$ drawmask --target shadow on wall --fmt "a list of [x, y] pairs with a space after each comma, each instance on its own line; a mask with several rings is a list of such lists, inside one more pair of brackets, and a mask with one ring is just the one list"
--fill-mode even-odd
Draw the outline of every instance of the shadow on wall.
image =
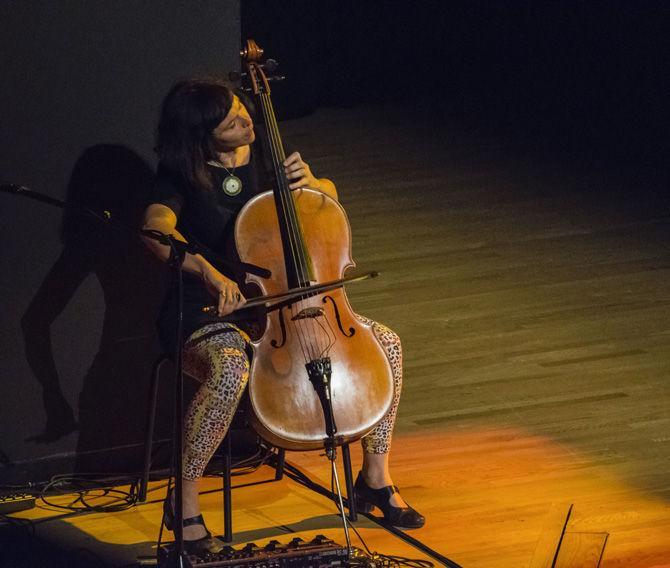
[[[137, 448], [131, 450], [134, 456], [122, 457], [127, 448], [142, 439], [151, 366], [157, 352], [154, 321], [165, 275], [159, 265], [133, 232], [105, 224], [92, 216], [66, 209], [63, 217], [62, 232], [63, 250], [36, 293], [22, 319], [22, 326], [28, 363], [41, 386], [47, 420], [43, 429], [27, 439], [37, 444], [49, 444], [78, 429], [75, 472], [92, 472], [124, 469], [130, 465], [119, 461], [140, 455]], [[68, 202], [81, 204], [96, 212], [109, 211], [114, 219], [132, 227], [138, 226], [153, 184], [153, 171], [145, 161], [128, 148], [118, 145], [96, 145], [85, 150], [74, 166], [67, 193]], [[81, 283], [93, 272], [102, 289], [105, 307], [102, 333], [97, 353], [83, 380], [76, 417], [64, 395], [53, 352], [51, 326], [74, 296]], [[68, 339], [75, 346], [78, 338], [74, 336]], [[93, 331], [82, 329], [77, 332], [84, 334]]]

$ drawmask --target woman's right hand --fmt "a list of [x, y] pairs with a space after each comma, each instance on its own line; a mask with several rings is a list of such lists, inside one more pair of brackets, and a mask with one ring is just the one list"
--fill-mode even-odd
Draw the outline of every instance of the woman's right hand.
[[203, 279], [208, 292], [218, 299], [218, 306], [217, 313], [220, 318], [238, 309], [246, 303], [246, 300], [239, 290], [237, 283], [223, 275], [213, 267], [208, 267], [203, 274]]

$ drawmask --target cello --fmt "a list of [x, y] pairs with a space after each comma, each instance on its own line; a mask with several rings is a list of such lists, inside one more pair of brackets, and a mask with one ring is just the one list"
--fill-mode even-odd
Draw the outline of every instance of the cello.
[[345, 271], [355, 265], [351, 255], [351, 231], [343, 206], [323, 193], [310, 189], [290, 190], [283, 166], [285, 155], [270, 95], [270, 79], [265, 72], [275, 65], [260, 63], [264, 51], [250, 39], [241, 53], [246, 69], [246, 76], [267, 130], [268, 149], [274, 175], [274, 189], [257, 195], [247, 202], [238, 215], [233, 235], [241, 262], [268, 268], [273, 275], [268, 279], [252, 274], [247, 275], [246, 283], [256, 285], [265, 296], [290, 298], [268, 310], [264, 334], [252, 342], [253, 353], [249, 381], [250, 421], [260, 436], [277, 447], [291, 450], [330, 449], [360, 438], [373, 429], [389, 410], [393, 399], [393, 378], [390, 364], [370, 325], [357, 318], [341, 285], [332, 289], [317, 285], [342, 280]]

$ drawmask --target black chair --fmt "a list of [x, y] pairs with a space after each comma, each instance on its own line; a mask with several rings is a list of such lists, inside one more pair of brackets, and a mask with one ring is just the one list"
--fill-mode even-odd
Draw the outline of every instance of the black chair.
[[[138, 486], [138, 501], [145, 502], [147, 497], [147, 490], [150, 471], [160, 378], [162, 366], [171, 359], [166, 355], [161, 355], [153, 365], [149, 397], [149, 402], [144, 449], [144, 460], [142, 473]], [[236, 432], [248, 428], [244, 419], [245, 415], [244, 404], [240, 404], [238, 410], [231, 426], [219, 449], [223, 448], [223, 475], [224, 543], [233, 541], [232, 520], [232, 439]], [[347, 498], [349, 511], [348, 518], [354, 523], [357, 519], [355, 501], [352, 497], [354, 492], [349, 444], [341, 445]], [[267, 463], [275, 468], [274, 482], [283, 479], [285, 464], [285, 449], [278, 448], [276, 459]], [[242, 428], [234, 426], [242, 423]]]

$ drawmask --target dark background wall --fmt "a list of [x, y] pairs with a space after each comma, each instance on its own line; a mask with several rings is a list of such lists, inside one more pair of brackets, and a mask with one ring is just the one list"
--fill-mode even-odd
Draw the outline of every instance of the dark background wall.
[[[72, 214], [64, 219], [61, 211], [40, 203], [2, 193], [0, 197], [1, 274], [0, 283], [2, 322], [0, 329], [0, 483], [25, 479], [36, 481], [51, 473], [69, 471], [119, 471], [129, 467], [128, 450], [142, 438], [149, 369], [157, 351], [153, 327], [154, 312], [161, 287], [160, 270], [134, 238]], [[45, 2], [3, 2], [0, 6], [0, 63], [3, 73], [0, 95], [0, 180], [23, 184], [57, 198], [81, 201], [97, 209], [108, 209], [126, 221], [136, 222], [149, 189], [153, 167], [153, 132], [161, 99], [176, 77], [228, 70], [238, 65], [239, 33], [239, 6], [237, 0], [190, 3], [152, 0]]]
[[407, 113], [417, 104], [427, 104], [435, 109], [436, 120], [443, 116], [455, 117], [462, 123], [501, 135], [519, 144], [554, 152], [585, 162], [662, 168], [667, 160], [669, 125], [667, 63], [670, 52], [670, 3], [661, 0], [645, 2], [605, 1], [527, 1], [494, 2], [483, 0], [448, 1], [434, 0], [381, 2], [345, 0], [295, 0], [285, 3], [247, 0], [241, 4], [243, 37], [254, 36], [281, 64], [292, 85], [278, 96], [285, 117], [304, 112], [317, 105], [350, 105], [382, 100], [408, 101]]
[[[111, 210], [130, 221], [137, 219], [153, 168], [152, 134], [161, 98], [176, 77], [235, 68], [240, 37], [254, 37], [278, 61], [288, 80], [275, 88], [274, 98], [280, 118], [298, 117], [323, 106], [364, 106], [382, 101], [396, 103], [397, 112], [411, 113], [418, 105], [433, 108], [436, 129], [457, 123], [498, 137], [519, 152], [544, 152], [581, 165], [610, 168], [617, 176], [648, 171], [666, 188], [668, 144], [667, 66], [670, 10], [666, 2], [394, 1], [331, 0], [166, 2], [130, 0], [118, 3], [95, 2], [4, 2], [0, 7], [0, 32], [3, 84], [0, 94], [0, 180], [21, 183], [59, 198], [68, 196]], [[62, 213], [37, 203], [0, 193], [2, 327], [0, 331], [2, 390], [0, 401], [0, 479], [29, 479], [67, 466], [55, 465], [61, 456], [78, 470], [92, 470], [101, 460], [100, 448], [134, 446], [141, 435], [148, 370], [156, 351], [152, 318], [160, 291], [160, 273], [149, 257], [128, 237], [70, 216], [63, 225]], [[125, 466], [128, 461], [108, 449], [105, 453], [110, 468]]]

